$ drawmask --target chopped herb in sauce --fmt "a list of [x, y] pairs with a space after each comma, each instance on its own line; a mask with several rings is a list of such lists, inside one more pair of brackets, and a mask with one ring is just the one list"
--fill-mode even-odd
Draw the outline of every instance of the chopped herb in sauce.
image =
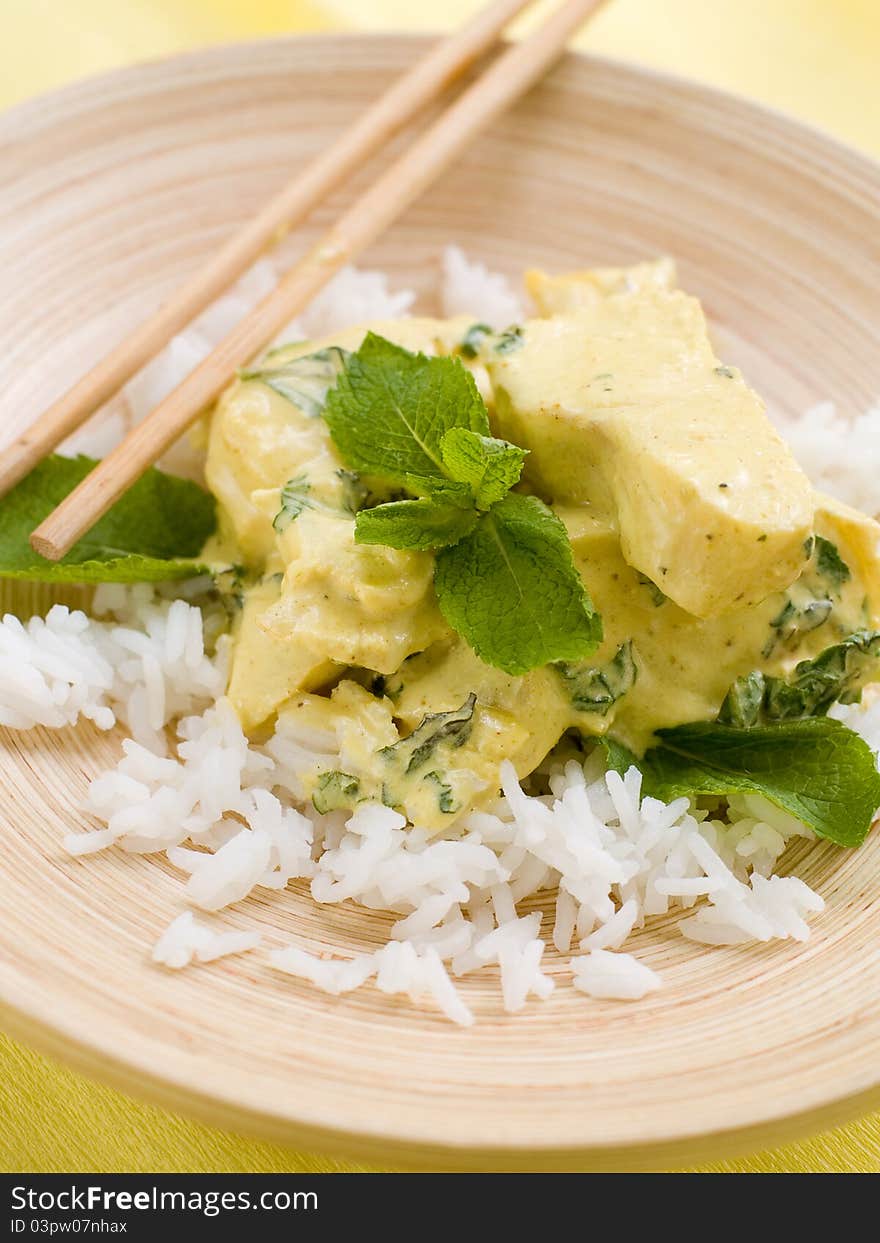
[[427, 714], [416, 729], [407, 738], [381, 749], [378, 753], [383, 759], [400, 763], [404, 774], [409, 775], [423, 767], [431, 760], [441, 745], [454, 749], [464, 746], [472, 732], [476, 695], [473, 691], [459, 709], [446, 712]]
[[654, 607], [659, 607], [668, 601], [668, 598], [656, 584], [650, 578], [638, 572], [637, 577], [640, 585], [646, 588], [651, 598]]
[[[349, 351], [335, 345], [272, 366], [263, 366], [253, 370], [239, 372], [240, 378], [245, 381], [254, 380], [260, 381], [297, 407], [309, 417], [318, 417], [323, 413], [328, 391], [332, 388], [350, 355]], [[269, 355], [263, 362], [271, 361]]]
[[770, 625], [773, 632], [766, 642], [762, 654], [765, 658], [769, 657], [779, 644], [790, 645], [797, 642], [802, 635], [816, 629], [828, 621], [833, 609], [833, 602], [827, 598], [809, 598], [797, 603], [789, 596], [780, 612], [771, 620]]
[[319, 777], [317, 785], [312, 797], [312, 803], [320, 815], [341, 808], [351, 808], [358, 799], [360, 784], [356, 777], [338, 770], [323, 772]]
[[369, 489], [362, 483], [360, 475], [356, 472], [342, 468], [337, 470], [336, 474], [340, 481], [342, 493], [341, 497], [342, 505], [346, 513], [353, 516], [366, 505], [370, 497]]
[[863, 683], [880, 672], [880, 631], [858, 631], [840, 643], [830, 646], [813, 659], [799, 662], [787, 678], [766, 676], [757, 670], [736, 680], [728, 693], [718, 718], [723, 723], [748, 728], [764, 723], [825, 715], [834, 703], [853, 703], [859, 701]]
[[849, 566], [843, 561], [835, 544], [821, 536], [815, 536], [814, 545], [817, 573], [832, 585], [838, 593], [841, 587], [852, 578]]
[[802, 580], [793, 587], [783, 607], [770, 623], [773, 632], [765, 644], [761, 655], [768, 658], [779, 645], [793, 647], [801, 637], [828, 622], [834, 611], [833, 596], [839, 597], [843, 586], [851, 577], [851, 571], [841, 557], [835, 544], [822, 536], [813, 535], [804, 543], [804, 553], [810, 562]]
[[632, 642], [628, 641], [620, 646], [613, 659], [602, 667], [590, 667], [559, 662], [554, 668], [564, 682], [573, 707], [578, 711], [606, 716], [613, 705], [633, 687], [637, 677], [637, 669], [632, 652]]
[[237, 564], [225, 569], [214, 573], [214, 581], [217, 593], [231, 621], [237, 612], [242, 610], [244, 606], [245, 590], [247, 586], [247, 573], [244, 566]]
[[290, 480], [283, 486], [280, 492], [281, 507], [273, 519], [273, 527], [275, 531], [281, 533], [294, 521], [298, 518], [305, 508], [312, 506], [307, 497], [311, 487], [305, 475]]
[[491, 326], [480, 322], [470, 326], [458, 347], [457, 351], [463, 358], [472, 359], [477, 357], [486, 338], [492, 334]]
[[353, 518], [369, 497], [368, 489], [362, 484], [356, 472], [340, 469], [335, 472], [339, 485], [337, 504], [332, 503], [316, 495], [307, 476], [302, 475], [288, 481], [280, 491], [280, 508], [273, 520], [273, 529], [280, 534], [307, 509], [322, 513], [335, 518]]
[[432, 782], [437, 786], [437, 799], [439, 811], [444, 814], [456, 814], [462, 806], [454, 797], [451, 785], [445, 782], [441, 774], [435, 770], [424, 775], [426, 780]]
[[498, 334], [492, 347], [495, 354], [506, 355], [514, 352], [522, 347], [524, 341], [522, 327], [514, 325]]

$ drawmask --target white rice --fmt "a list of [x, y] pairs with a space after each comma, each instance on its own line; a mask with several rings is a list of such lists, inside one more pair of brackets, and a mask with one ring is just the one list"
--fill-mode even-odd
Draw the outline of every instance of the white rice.
[[511, 288], [506, 278], [502, 274], [490, 272], [484, 264], [470, 260], [458, 246], [450, 245], [444, 249], [440, 296], [443, 316], [449, 317], [472, 313], [495, 330], [502, 330], [522, 320], [526, 313], [525, 303]]
[[832, 401], [825, 401], [809, 409], [799, 419], [780, 420], [780, 429], [789, 443], [801, 466], [818, 488], [868, 514], [880, 514], [880, 403], [851, 420], [838, 413]]
[[[261, 935], [199, 923], [190, 908], [214, 913], [262, 888], [283, 889], [292, 879], [308, 884], [317, 903], [352, 902], [398, 915], [389, 940], [381, 949], [347, 958], [312, 954], [301, 945], [266, 945], [269, 963], [336, 996], [365, 985], [432, 1005], [454, 1022], [467, 1026], [475, 1019], [454, 980], [491, 965], [498, 969], [502, 1006], [512, 1014], [562, 984], [597, 998], [634, 1000], [661, 986], [657, 973], [622, 949], [653, 914], [691, 909], [671, 933], [710, 945], [809, 937], [808, 916], [822, 911], [822, 899], [797, 878], [772, 874], [790, 839], [813, 836], [808, 828], [757, 795], [733, 797], [722, 821], [682, 798], [668, 805], [641, 795], [639, 772], [605, 773], [598, 756], [550, 769], [548, 795], [524, 793], [508, 763], [499, 772], [500, 796], [488, 810], [472, 813], [447, 836], [431, 837], [391, 809], [374, 804], [321, 816], [304, 800], [304, 775], [339, 764], [335, 738], [280, 730], [262, 746], [250, 745], [224, 695], [228, 642], [207, 653], [197, 584], [176, 585], [177, 600], [147, 586], [100, 586], [91, 617], [59, 605], [24, 624], [10, 615], [0, 621], [0, 723], [16, 729], [70, 727], [83, 717], [105, 731], [118, 723], [128, 732], [118, 764], [91, 782], [85, 809], [98, 827], [64, 839], [71, 854], [87, 854], [114, 846], [137, 853], [163, 852], [180, 873], [183, 911], [162, 934], [152, 952], [155, 962], [173, 969], [261, 948]], [[97, 453], [147, 412], [275, 282], [274, 269], [264, 260], [127, 387], [128, 413], [76, 448]], [[877, 508], [878, 410], [869, 413], [844, 438], [828, 406], [815, 408], [792, 436], [801, 459], [820, 484], [869, 512]], [[390, 291], [385, 275], [345, 269], [283, 337], [324, 335], [354, 322], [404, 315], [415, 299], [411, 291]], [[444, 255], [440, 295], [445, 315], [466, 312], [499, 328], [522, 317], [523, 306], [502, 278], [449, 246]], [[880, 751], [880, 698], [869, 707], [834, 710]], [[520, 914], [520, 905], [542, 894], [554, 913], [543, 929], [541, 913]], [[546, 969], [548, 943], [558, 954], [553, 976]]]
[[[372, 980], [385, 992], [430, 999], [447, 1017], [465, 1025], [474, 1019], [452, 980], [493, 963], [499, 968], [503, 1008], [512, 1013], [553, 991], [555, 981], [546, 971], [540, 912], [520, 916], [518, 904], [539, 893], [555, 899], [554, 946], [569, 961], [573, 985], [594, 997], [638, 998], [660, 983], [655, 974], [619, 950], [650, 915], [701, 904], [677, 925], [679, 934], [711, 945], [809, 936], [805, 916], [822, 910], [822, 900], [799, 879], [771, 874], [789, 840], [812, 835], [806, 827], [756, 795], [733, 798], [725, 821], [710, 817], [682, 798], [668, 805], [641, 795], [639, 772], [604, 773], [597, 757], [556, 767], [549, 775], [550, 793], [532, 797], [522, 790], [509, 763], [499, 773], [502, 794], [488, 811], [473, 812], [448, 836], [431, 837], [386, 806], [368, 804], [322, 816], [300, 801], [304, 766], [339, 762], [325, 735], [292, 740], [278, 733], [263, 746], [250, 745], [224, 697], [224, 651], [209, 659], [202, 646], [202, 612], [194, 602], [147, 599], [145, 588], [99, 588], [95, 606], [116, 611], [98, 620], [56, 606], [34, 636], [9, 617], [0, 626], [0, 644], [11, 633], [18, 662], [27, 666], [34, 682], [22, 720], [71, 725], [79, 716], [144, 726], [142, 740], [126, 739], [116, 767], [92, 780], [85, 809], [101, 827], [65, 840], [74, 855], [115, 846], [138, 853], [164, 852], [181, 873], [181, 899], [193, 908], [214, 912], [262, 888], [280, 889], [296, 878], [309, 883], [314, 901], [330, 905], [350, 900], [399, 915], [384, 949], [349, 959], [322, 959], [296, 946], [270, 949], [271, 963], [336, 995]], [[206, 930], [189, 916], [176, 919], [153, 951], [155, 960], [173, 968], [257, 947], [258, 937]], [[878, 706], [863, 713], [841, 709], [880, 746]], [[0, 711], [24, 713], [23, 690], [4, 678]], [[144, 723], [148, 676], [155, 681], [163, 710]], [[55, 634], [63, 635], [64, 672], [47, 659]], [[174, 716], [177, 745], [169, 755], [160, 723]]]
[[595, 998], [638, 1000], [661, 986], [661, 979], [655, 972], [628, 953], [616, 954], [599, 947], [572, 962], [574, 987]]
[[195, 959], [201, 962], [209, 962], [220, 957], [256, 948], [260, 944], [261, 936], [257, 932], [213, 931], [205, 925], [197, 922], [191, 912], [187, 911], [176, 918], [169, 926], [155, 945], [152, 955], [153, 961], [179, 970]]

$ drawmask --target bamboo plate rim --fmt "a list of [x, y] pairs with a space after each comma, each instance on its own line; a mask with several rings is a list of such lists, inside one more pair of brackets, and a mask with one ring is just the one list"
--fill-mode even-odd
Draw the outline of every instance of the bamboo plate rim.
[[[686, 1119], [662, 1136], [652, 1134], [639, 1141], [555, 1145], [529, 1137], [505, 1137], [504, 1143], [453, 1144], [395, 1130], [393, 1116], [389, 1126], [340, 1123], [299, 1107], [254, 1108], [244, 1080], [209, 1090], [206, 1075], [195, 1083], [174, 1065], [160, 1072], [135, 1058], [127, 1059], [100, 1030], [89, 1029], [84, 1014], [59, 1013], [52, 997], [22, 986], [0, 963], [0, 1010], [9, 1033], [92, 1076], [176, 1110], [192, 1113], [211, 1124], [266, 1136], [277, 1141], [370, 1158], [440, 1168], [530, 1168], [536, 1164], [558, 1168], [656, 1168], [693, 1159], [697, 1144], [701, 1160], [744, 1150], [847, 1120], [880, 1104], [880, 1068], [864, 1067], [831, 1089], [806, 1097], [803, 1110], [767, 1100], [748, 1124], [688, 1127]], [[310, 35], [226, 45], [155, 60], [80, 81], [51, 94], [12, 107], [0, 120], [0, 157], [18, 128], [36, 122], [45, 110], [89, 101], [99, 109], [105, 94], [143, 90], [163, 74], [201, 69], [247, 77], [249, 58], [276, 58], [279, 72], [283, 58], [323, 56], [328, 65], [361, 46], [393, 66], [427, 42], [423, 37], [374, 35]], [[732, 94], [654, 70], [638, 68], [610, 59], [571, 53], [560, 73], [591, 72], [664, 94], [669, 92], [714, 115], [727, 111], [753, 124], [764, 122], [779, 139], [812, 147], [811, 156], [859, 183], [871, 196], [875, 217], [880, 218], [880, 166], [816, 128]]]

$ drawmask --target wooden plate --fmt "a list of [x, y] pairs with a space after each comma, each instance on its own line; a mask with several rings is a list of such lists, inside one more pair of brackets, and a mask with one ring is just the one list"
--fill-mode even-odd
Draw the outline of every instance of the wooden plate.
[[[591, 1001], [567, 986], [563, 963], [551, 962], [561, 987], [513, 1019], [500, 1012], [496, 977], [488, 970], [462, 985], [481, 1021], [467, 1032], [369, 987], [338, 1001], [269, 970], [259, 952], [174, 974], [150, 965], [148, 949], [180, 907], [179, 877], [164, 860], [113, 853], [77, 861], [62, 853], [61, 835], [77, 827], [87, 778], [114, 760], [119, 740], [85, 730], [4, 735], [2, 745], [0, 993], [10, 1032], [124, 1089], [228, 1127], [383, 1161], [486, 1168], [629, 1168], [659, 1166], [756, 1147], [851, 1116], [880, 1100], [880, 837], [851, 854], [823, 845], [794, 854], [791, 864], [829, 903], [808, 943], [696, 950], [664, 919], [640, 935], [635, 949], [664, 976], [665, 988], [636, 1004]], [[684, 285], [702, 297], [732, 357], [771, 401], [792, 412], [826, 396], [855, 412], [876, 396], [880, 366], [880, 170], [822, 136], [737, 99], [612, 63], [572, 56], [394, 229], [368, 259], [427, 292], [434, 283], [439, 248], [449, 239], [512, 275], [531, 263], [559, 269], [674, 253]], [[0, 385], [3, 437], [32, 417], [163, 295], [422, 48], [416, 39], [333, 37], [220, 48], [112, 74], [16, 108], [0, 122]], [[246, 901], [223, 916], [231, 927], [265, 929], [267, 940], [354, 951], [379, 944], [389, 921], [347, 906], [318, 911], [301, 888]], [[40, 593], [19, 590], [4, 599], [28, 613]]]

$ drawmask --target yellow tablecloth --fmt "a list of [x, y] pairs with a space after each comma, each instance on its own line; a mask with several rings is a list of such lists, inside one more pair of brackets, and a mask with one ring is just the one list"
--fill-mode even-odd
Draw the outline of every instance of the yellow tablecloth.
[[[578, 41], [580, 46], [665, 68], [744, 93], [793, 113], [880, 157], [880, 4], [874, 0], [614, 0]], [[3, 40], [0, 46], [0, 106], [96, 71], [204, 44], [283, 32], [325, 29], [427, 28], [457, 22], [481, 0], [445, 0], [442, 5], [415, 4], [412, 0], [77, 0], [3, 0]], [[127, 1098], [68, 1071], [0, 1036], [0, 1171], [147, 1172], [324, 1171], [358, 1167], [211, 1129]], [[880, 1114], [857, 1123], [772, 1152], [701, 1168], [737, 1172], [880, 1172]]]

